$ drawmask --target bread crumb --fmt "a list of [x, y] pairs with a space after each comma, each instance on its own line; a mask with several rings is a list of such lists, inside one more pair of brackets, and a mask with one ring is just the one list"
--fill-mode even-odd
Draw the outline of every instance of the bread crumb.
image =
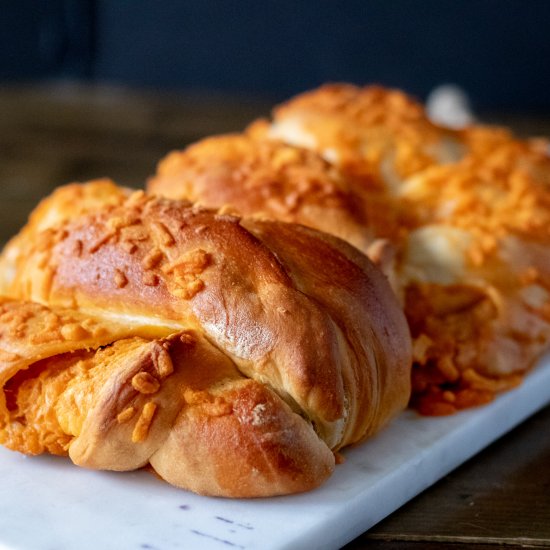
[[161, 222], [151, 222], [151, 228], [156, 239], [161, 245], [166, 246], [171, 246], [175, 243], [175, 239], [166, 226]]
[[143, 278], [143, 283], [145, 286], [149, 286], [153, 287], [158, 285], [159, 283], [159, 277], [154, 273], [150, 271], [148, 271], [144, 273]]
[[163, 347], [155, 358], [155, 365], [158, 373], [161, 378], [164, 378], [172, 374], [174, 370], [173, 363], [170, 355]]
[[157, 266], [163, 258], [164, 256], [163, 252], [159, 248], [154, 248], [142, 259], [142, 266], [146, 269], [151, 269]]
[[128, 421], [129, 420], [133, 417], [135, 413], [135, 409], [133, 406], [129, 406], [117, 415], [117, 422], [120, 424]]
[[255, 426], [263, 424], [265, 422], [266, 404], [264, 403], [256, 404], [252, 410], [252, 415], [251, 424]]
[[71, 323], [62, 326], [60, 330], [62, 335], [65, 340], [72, 341], [79, 341], [84, 339], [88, 337], [89, 335], [88, 331], [79, 323]]
[[118, 269], [115, 269], [114, 279], [115, 283], [118, 288], [123, 288], [128, 284], [128, 280], [124, 272], [121, 270], [117, 268]]
[[143, 394], [151, 394], [156, 393], [159, 389], [160, 383], [154, 376], [147, 372], [138, 372], [132, 379], [131, 383], [133, 388], [137, 391]]
[[147, 402], [144, 406], [142, 410], [141, 414], [135, 425], [132, 435], [132, 442], [135, 443], [142, 442], [147, 438], [151, 424], [157, 408], [157, 405], [153, 402]]

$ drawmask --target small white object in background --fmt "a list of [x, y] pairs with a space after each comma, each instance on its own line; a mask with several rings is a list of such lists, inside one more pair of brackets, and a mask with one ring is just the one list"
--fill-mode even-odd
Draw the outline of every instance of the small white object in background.
[[426, 104], [426, 110], [429, 117], [434, 123], [454, 129], [459, 129], [475, 122], [475, 118], [472, 112], [469, 99], [465, 91], [459, 86], [452, 84], [445, 84], [437, 87], [432, 90], [428, 96]]

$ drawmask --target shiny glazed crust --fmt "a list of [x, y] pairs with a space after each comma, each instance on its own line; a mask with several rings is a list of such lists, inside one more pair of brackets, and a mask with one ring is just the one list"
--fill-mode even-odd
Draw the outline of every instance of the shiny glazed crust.
[[361, 203], [361, 197], [356, 194], [338, 169], [313, 152], [276, 141], [255, 139], [244, 133], [206, 138], [182, 151], [173, 151], [159, 163], [156, 174], [148, 181], [148, 192], [170, 198], [190, 200], [208, 207], [233, 209], [246, 216], [255, 215], [287, 222], [298, 223], [336, 235], [366, 252], [373, 239]]
[[204, 494], [237, 497], [267, 496], [309, 490], [323, 482], [334, 469], [334, 452], [376, 432], [406, 406], [410, 389], [410, 341], [405, 320], [384, 277], [354, 247], [310, 229], [280, 222], [240, 218], [176, 201], [127, 192], [106, 181], [63, 187], [39, 206], [22, 232], [9, 243], [0, 260], [1, 287], [0, 324], [1, 443], [26, 453], [50, 452], [68, 454], [77, 465], [123, 471], [149, 464], [169, 483]]

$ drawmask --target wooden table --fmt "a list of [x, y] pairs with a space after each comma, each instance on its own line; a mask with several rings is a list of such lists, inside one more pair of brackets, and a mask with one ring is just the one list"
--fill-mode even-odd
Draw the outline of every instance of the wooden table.
[[[179, 148], [206, 135], [240, 130], [254, 118], [269, 113], [269, 103], [228, 97], [171, 95], [130, 91], [116, 88], [84, 86], [69, 83], [0, 89], [0, 243], [17, 231], [39, 198], [47, 194], [57, 185], [107, 176], [124, 185], [139, 187], [154, 170], [156, 162], [169, 150]], [[363, 548], [409, 550], [428, 548], [451, 548], [457, 550], [467, 547], [483, 550], [503, 545], [507, 548], [550, 547], [550, 407], [547, 407], [347, 546], [349, 550], [358, 550]], [[501, 120], [516, 127], [523, 133], [550, 134], [550, 119], [493, 115], [491, 120]]]

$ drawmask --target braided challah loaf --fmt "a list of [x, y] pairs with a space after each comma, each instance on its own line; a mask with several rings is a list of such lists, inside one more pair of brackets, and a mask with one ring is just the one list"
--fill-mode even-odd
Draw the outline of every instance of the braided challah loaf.
[[36, 209], [25, 228], [7, 246], [0, 260], [0, 396], [0, 442], [13, 449], [32, 454], [47, 452], [69, 455], [76, 464], [97, 469], [130, 470], [150, 464], [165, 481], [199, 493], [235, 497], [267, 496], [308, 490], [322, 483], [334, 469], [336, 450], [371, 436], [407, 405], [410, 387], [410, 341], [405, 319], [384, 277], [357, 250], [342, 241], [302, 226], [243, 218], [119, 188], [107, 180], [61, 188]]
[[167, 196], [199, 200], [218, 207], [227, 201], [251, 214], [259, 211], [278, 219], [303, 223], [342, 237], [361, 249], [382, 267], [403, 304], [413, 338], [412, 405], [424, 414], [447, 414], [492, 400], [497, 392], [516, 386], [550, 341], [550, 262], [547, 251], [550, 238], [550, 149], [547, 140], [518, 140], [509, 130], [474, 125], [457, 131], [432, 124], [421, 104], [400, 91], [374, 86], [360, 87], [348, 84], [330, 84], [300, 95], [273, 109], [272, 121], [255, 121], [243, 135], [209, 138], [161, 161], [157, 175], [150, 180], [150, 189]]
[[347, 84], [332, 84], [307, 92], [274, 109], [272, 122], [253, 124], [254, 134], [310, 149], [334, 163], [352, 182], [361, 174], [366, 201], [385, 202], [386, 223], [373, 226], [374, 237], [387, 237], [396, 248], [395, 267], [396, 288], [401, 289], [413, 340], [413, 405], [425, 414], [445, 414], [490, 401], [497, 392], [516, 386], [550, 341], [550, 259], [547, 252], [550, 241], [550, 144], [544, 140], [520, 140], [507, 130], [476, 125], [458, 131], [440, 127], [430, 122], [422, 105], [400, 91], [375, 86], [359, 87]]

